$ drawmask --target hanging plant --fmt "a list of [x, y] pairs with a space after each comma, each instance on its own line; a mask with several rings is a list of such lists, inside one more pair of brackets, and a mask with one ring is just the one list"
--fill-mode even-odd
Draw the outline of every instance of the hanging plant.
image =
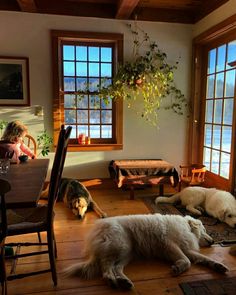
[[[178, 62], [176, 62], [174, 66], [167, 63], [167, 54], [160, 50], [157, 44], [151, 41], [147, 33], [138, 28], [136, 22], [134, 28], [131, 24], [127, 24], [130, 29], [133, 36], [133, 59], [119, 66], [117, 72], [113, 78], [113, 83], [107, 86], [105, 80], [100, 90], [100, 98], [107, 102], [111, 99], [121, 98], [127, 102], [129, 108], [134, 108], [138, 105], [135, 101], [139, 100], [139, 109], [135, 111], [148, 122], [156, 126], [158, 122], [158, 112], [161, 108], [168, 109], [172, 109], [176, 114], [183, 115], [188, 105], [187, 100], [178, 88], [176, 88], [174, 81], [174, 70], [177, 69]], [[140, 48], [145, 45], [147, 45], [147, 51], [142, 55], [139, 54]], [[142, 39], [140, 36], [140, 31], [142, 34]]]

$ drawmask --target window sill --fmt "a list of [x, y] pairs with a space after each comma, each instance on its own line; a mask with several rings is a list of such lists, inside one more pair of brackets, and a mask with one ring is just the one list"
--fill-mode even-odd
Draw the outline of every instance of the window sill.
[[70, 144], [72, 145], [69, 145], [67, 150], [70, 152], [85, 151], [107, 151], [118, 150], [122, 150], [123, 148], [123, 144], [98, 144], [80, 145], [76, 145]]

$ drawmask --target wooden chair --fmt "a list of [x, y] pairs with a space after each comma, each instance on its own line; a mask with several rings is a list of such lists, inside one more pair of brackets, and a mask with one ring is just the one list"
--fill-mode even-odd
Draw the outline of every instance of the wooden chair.
[[5, 256], [5, 240], [7, 233], [7, 229], [6, 210], [5, 199], [5, 195], [9, 190], [10, 192], [11, 187], [8, 181], [1, 179], [0, 180], [0, 230], [0, 278], [2, 291], [1, 293], [2, 295], [6, 295], [7, 293], [6, 277]]
[[37, 153], [37, 145], [36, 141], [30, 134], [26, 134], [24, 138], [24, 142], [33, 152], [35, 156]]
[[[20, 279], [29, 276], [36, 275], [48, 272], [51, 272], [54, 285], [57, 285], [57, 278], [55, 258], [57, 257], [57, 251], [54, 230], [54, 205], [58, 196], [59, 186], [63, 169], [70, 135], [72, 127], [70, 126], [65, 129], [62, 125], [60, 132], [52, 169], [51, 174], [49, 187], [48, 204], [40, 204], [35, 208], [16, 209], [15, 211], [19, 216], [24, 217], [24, 221], [17, 223], [12, 223], [8, 219], [7, 236], [14, 236], [32, 233], [37, 233], [46, 232], [47, 238], [47, 242], [24, 243], [20, 242], [12, 243], [8, 243], [5, 245], [16, 248], [15, 254], [11, 257], [16, 261], [20, 258], [44, 254], [48, 254], [49, 256], [50, 268], [25, 273], [15, 274], [16, 262], [13, 266], [11, 273], [7, 276], [7, 280]], [[46, 250], [37, 251], [20, 254], [18, 249], [23, 246], [29, 247], [30, 246], [40, 246], [47, 246]]]
[[189, 165], [180, 165], [179, 187], [179, 191], [181, 191], [181, 188], [183, 182], [186, 186], [201, 186], [205, 180], [205, 177], [206, 169], [205, 165], [197, 164], [191, 164]]

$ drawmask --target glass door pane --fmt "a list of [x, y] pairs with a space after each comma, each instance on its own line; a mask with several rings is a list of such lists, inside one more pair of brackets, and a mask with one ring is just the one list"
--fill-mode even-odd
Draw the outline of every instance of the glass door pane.
[[208, 55], [207, 81], [206, 85], [205, 106], [204, 138], [203, 143], [203, 163], [209, 171], [224, 178], [229, 179], [230, 175], [230, 167], [232, 143], [233, 121], [234, 98], [235, 94], [236, 68], [235, 62], [236, 58], [236, 40], [223, 44], [218, 47], [209, 50]]

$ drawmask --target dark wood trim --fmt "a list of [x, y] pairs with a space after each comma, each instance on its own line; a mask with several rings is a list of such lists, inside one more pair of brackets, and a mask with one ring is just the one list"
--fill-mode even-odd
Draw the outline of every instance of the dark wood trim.
[[195, 45], [202, 45], [207, 43], [213, 40], [222, 36], [227, 33], [228, 33], [232, 30], [236, 29], [236, 14], [235, 14], [230, 17], [216, 25], [210, 28], [194, 38], [193, 43]]
[[228, 66], [235, 67], [236, 65], [236, 60], [227, 64], [230, 65]]
[[68, 151], [72, 152], [83, 151], [87, 151], [85, 152], [92, 151], [107, 151], [118, 150], [122, 150], [123, 148], [123, 144], [99, 144], [81, 145], [76, 145], [70, 144], [68, 148]]
[[133, 12], [130, 18], [134, 20], [134, 19], [138, 18], [139, 21], [146, 21], [163, 22], [178, 23], [191, 24], [195, 23], [195, 12], [190, 10], [169, 9], [159, 8], [140, 7], [136, 7]]
[[139, 0], [120, 0], [117, 6], [116, 19], [129, 19], [130, 16], [135, 8], [139, 2]]
[[186, 23], [191, 24], [195, 23], [213, 11], [229, 1], [229, 0], [191, 0], [180, 1], [172, 0], [160, 1], [121, 0], [117, 1], [111, 0], [62, 0], [58, 1], [46, 0], [2, 0], [0, 3], [0, 10], [15, 11], [57, 15], [64, 15], [82, 17], [91, 17], [113, 19], [134, 20], [137, 16], [139, 20], [146, 21], [162, 22], [181, 23]]
[[200, 8], [196, 14], [195, 19], [195, 23], [202, 19], [203, 18], [207, 15], [229, 1], [230, 0], [213, 0], [209, 1], [201, 1], [203, 2]]
[[17, 0], [17, 2], [21, 10], [21, 11], [25, 12], [29, 12], [33, 13], [37, 12], [37, 7], [36, 5], [35, 0]]

